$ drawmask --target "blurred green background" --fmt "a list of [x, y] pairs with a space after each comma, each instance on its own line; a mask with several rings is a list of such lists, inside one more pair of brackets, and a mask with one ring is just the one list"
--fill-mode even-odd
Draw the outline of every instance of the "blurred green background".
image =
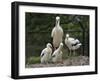
[[[78, 23], [76, 18], [79, 18], [85, 30], [85, 45], [84, 49], [85, 55], [88, 55], [89, 49], [89, 16], [87, 15], [80, 15], [58, 14], [54, 14], [38, 13], [32, 13], [26, 12], [25, 15], [25, 23], [26, 21], [25, 28], [26, 26], [25, 31], [26, 37], [24, 38], [26, 39], [25, 42], [26, 47], [25, 45], [26, 61], [25, 59], [26, 64], [29, 64], [40, 63], [40, 57], [41, 51], [45, 48], [47, 43], [52, 43], [51, 32], [55, 25], [55, 20], [56, 16], [60, 16], [60, 23], [62, 24], [60, 24], [63, 29], [64, 33], [63, 42], [64, 43], [65, 38], [65, 34], [68, 33], [69, 33], [71, 37], [78, 38], [82, 43], [83, 39], [83, 36], [82, 38], [83, 34], [82, 31], [83, 31], [79, 23]], [[63, 59], [67, 59], [67, 56], [69, 52], [67, 47], [64, 44], [63, 53]], [[82, 53], [82, 45], [81, 47], [78, 51], [77, 49], [77, 55], [82, 55], [83, 51]]]

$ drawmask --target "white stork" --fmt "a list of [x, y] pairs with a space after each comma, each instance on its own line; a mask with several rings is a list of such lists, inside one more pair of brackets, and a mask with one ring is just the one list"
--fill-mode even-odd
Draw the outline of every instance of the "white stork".
[[63, 52], [62, 54], [63, 43], [60, 43], [59, 48], [54, 51], [52, 55], [52, 62], [55, 63], [63, 63], [62, 56]]
[[66, 34], [65, 43], [67, 47], [68, 47], [70, 51], [70, 55], [71, 55], [71, 51], [73, 51], [75, 55], [75, 51], [75, 50], [79, 49], [82, 44], [81, 44], [79, 40], [68, 36], [70, 35], [68, 34]]
[[56, 18], [56, 24], [52, 31], [51, 36], [53, 38], [53, 42], [54, 50], [57, 49], [62, 41], [63, 35], [63, 30], [61, 26], [60, 25], [60, 17], [58, 15]]
[[49, 62], [50, 62], [51, 58], [52, 50], [52, 46], [49, 42], [46, 47], [46, 48], [43, 49], [40, 56], [41, 60], [41, 63], [46, 64]]

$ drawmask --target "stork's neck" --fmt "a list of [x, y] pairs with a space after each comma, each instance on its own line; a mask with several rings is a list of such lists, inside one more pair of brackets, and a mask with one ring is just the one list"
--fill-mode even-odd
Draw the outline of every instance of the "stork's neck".
[[51, 49], [48, 45], [47, 48], [49, 51]]
[[60, 25], [60, 20], [56, 20], [56, 27], [59, 27]]
[[59, 46], [58, 51], [61, 51], [62, 47], [63, 46]]
[[68, 41], [68, 39], [70, 37], [66, 37]]

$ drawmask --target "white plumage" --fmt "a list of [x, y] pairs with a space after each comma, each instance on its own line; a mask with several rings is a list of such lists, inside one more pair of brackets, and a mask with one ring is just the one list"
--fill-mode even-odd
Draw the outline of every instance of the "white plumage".
[[75, 49], [76, 51], [79, 47], [80, 49], [81, 44], [82, 45], [78, 39], [76, 39], [69, 37], [69, 34], [66, 34], [65, 43], [67, 47], [68, 47], [70, 51], [70, 56], [71, 54], [71, 50], [74, 51], [74, 55], [75, 53]]
[[51, 58], [52, 50], [52, 46], [49, 42], [46, 47], [46, 48], [43, 49], [40, 56], [41, 60], [42, 61], [40, 62], [45, 64], [49, 62]]
[[57, 16], [56, 19], [56, 24], [52, 31], [51, 36], [53, 39], [53, 43], [54, 49], [58, 48], [61, 42], [62, 42], [63, 34], [63, 30], [61, 26], [60, 25], [60, 17]]
[[52, 55], [52, 62], [55, 63], [60, 63], [58, 62], [62, 63], [62, 54], [63, 54], [61, 50], [62, 50], [63, 46], [63, 43], [60, 43], [59, 48], [55, 50], [53, 54]]

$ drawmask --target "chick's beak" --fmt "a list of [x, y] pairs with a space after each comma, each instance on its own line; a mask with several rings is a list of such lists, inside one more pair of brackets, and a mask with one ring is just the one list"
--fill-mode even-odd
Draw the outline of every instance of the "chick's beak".
[[51, 48], [52, 48], [51, 44], [50, 47]]

